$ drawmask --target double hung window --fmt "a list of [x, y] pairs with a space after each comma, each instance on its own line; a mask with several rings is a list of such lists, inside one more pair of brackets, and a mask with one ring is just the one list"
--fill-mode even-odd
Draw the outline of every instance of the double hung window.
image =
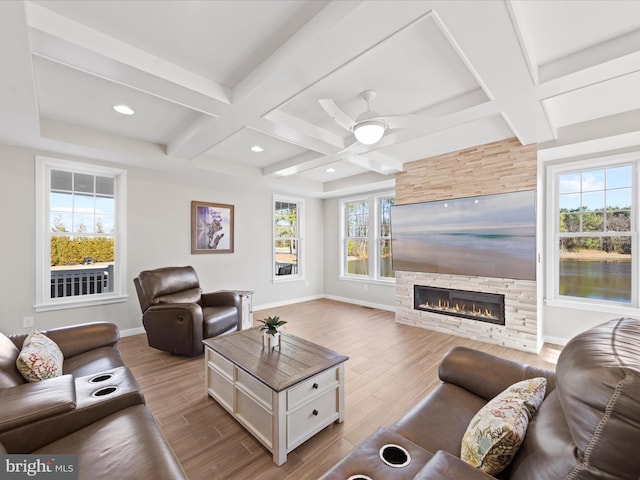
[[346, 277], [373, 280], [392, 280], [395, 276], [391, 264], [390, 206], [394, 204], [395, 198], [390, 194], [343, 200], [342, 205], [342, 276]]
[[36, 158], [37, 212], [37, 241], [36, 310], [43, 310], [123, 301], [125, 270], [123, 230], [125, 212], [124, 199], [125, 171], [41, 157]]
[[302, 265], [303, 225], [304, 205], [303, 200], [276, 196], [274, 200], [273, 223], [273, 236], [274, 280], [296, 279], [302, 277], [303, 271]]
[[552, 288], [547, 297], [576, 301], [615, 304], [638, 307], [637, 234], [637, 160], [623, 160], [619, 158], [586, 165], [570, 164], [550, 167], [551, 199], [553, 224], [551, 244], [553, 251], [551, 267], [552, 277], [548, 283]]

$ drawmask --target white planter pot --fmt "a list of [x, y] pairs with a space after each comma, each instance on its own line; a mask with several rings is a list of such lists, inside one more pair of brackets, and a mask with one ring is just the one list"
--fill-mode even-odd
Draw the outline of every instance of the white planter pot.
[[266, 332], [263, 332], [262, 345], [268, 349], [277, 348], [281, 348], [281, 336], [280, 332], [276, 332], [276, 333], [272, 335]]

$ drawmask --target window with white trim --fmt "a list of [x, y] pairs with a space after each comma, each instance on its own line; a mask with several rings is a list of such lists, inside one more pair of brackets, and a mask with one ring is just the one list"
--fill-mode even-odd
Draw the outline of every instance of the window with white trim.
[[274, 196], [273, 223], [273, 277], [275, 281], [298, 279], [303, 277], [302, 257], [303, 249], [303, 232], [304, 200], [279, 196]]
[[124, 231], [126, 208], [126, 172], [122, 170], [44, 157], [36, 157], [36, 270], [36, 311], [40, 311], [117, 302], [126, 300], [126, 263]]
[[555, 165], [548, 168], [550, 218], [553, 223], [548, 241], [551, 251], [550, 255], [547, 298], [551, 299], [636, 307], [638, 306], [638, 280], [637, 191], [638, 159], [618, 156], [593, 162], [577, 162]]
[[391, 256], [390, 207], [396, 202], [393, 194], [382, 194], [350, 199], [346, 199], [341, 202], [341, 213], [342, 217], [341, 228], [342, 245], [341, 276], [348, 278], [387, 281], [391, 281], [395, 278], [395, 274], [391, 267], [392, 263]]

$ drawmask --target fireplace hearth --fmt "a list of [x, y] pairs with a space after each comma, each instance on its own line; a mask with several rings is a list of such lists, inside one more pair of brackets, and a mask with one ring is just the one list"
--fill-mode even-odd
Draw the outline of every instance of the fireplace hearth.
[[418, 285], [414, 285], [414, 309], [426, 311], [501, 325], [505, 325], [504, 302], [504, 294], [487, 293]]

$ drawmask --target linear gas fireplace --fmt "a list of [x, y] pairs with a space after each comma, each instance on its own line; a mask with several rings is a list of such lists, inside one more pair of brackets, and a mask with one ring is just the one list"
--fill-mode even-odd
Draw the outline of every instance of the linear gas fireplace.
[[414, 285], [414, 309], [428, 311], [458, 317], [466, 318], [505, 326], [504, 301], [504, 295], [498, 294], [451, 289]]

